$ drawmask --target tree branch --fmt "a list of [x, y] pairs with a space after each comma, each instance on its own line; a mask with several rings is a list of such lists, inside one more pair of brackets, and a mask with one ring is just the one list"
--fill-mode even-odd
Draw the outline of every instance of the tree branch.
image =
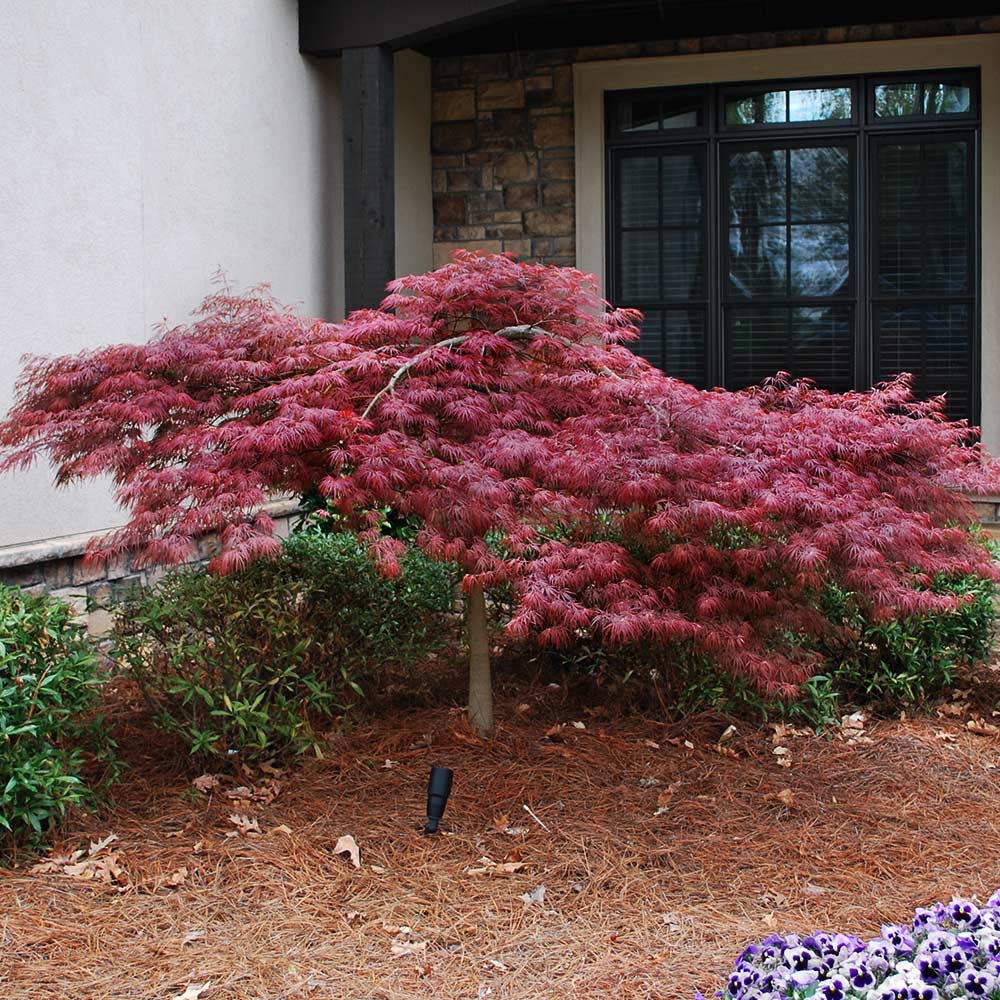
[[[394, 373], [387, 384], [373, 397], [361, 415], [361, 420], [366, 420], [383, 397], [392, 393], [399, 382], [414, 366], [440, 349], [458, 346], [467, 341], [468, 335], [459, 335], [439, 342], [421, 352], [400, 366]], [[540, 327], [528, 324], [502, 328], [495, 333], [510, 340], [528, 340], [537, 335], [550, 336], [549, 332]]]

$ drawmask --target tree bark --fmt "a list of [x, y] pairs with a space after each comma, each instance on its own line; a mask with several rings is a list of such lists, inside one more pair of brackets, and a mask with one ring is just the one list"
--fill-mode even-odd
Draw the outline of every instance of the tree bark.
[[482, 588], [478, 584], [468, 591], [466, 601], [466, 621], [469, 652], [469, 692], [468, 715], [470, 726], [481, 736], [487, 735], [493, 727], [493, 714], [491, 669], [485, 598]]

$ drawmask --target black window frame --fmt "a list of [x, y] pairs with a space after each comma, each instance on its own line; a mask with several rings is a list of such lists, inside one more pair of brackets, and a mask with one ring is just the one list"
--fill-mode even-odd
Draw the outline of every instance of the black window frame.
[[[981, 166], [981, 84], [978, 66], [934, 71], [923, 69], [877, 73], [727, 82], [697, 86], [638, 88], [605, 92], [605, 236], [607, 297], [615, 304], [627, 305], [618, 288], [621, 227], [616, 223], [615, 182], [618, 159], [629, 150], [663, 151], [682, 145], [701, 146], [707, 169], [703, 188], [705, 222], [704, 275], [707, 306], [705, 344], [706, 386], [725, 386], [725, 267], [729, 251], [725, 203], [723, 155], [728, 144], [758, 148], [765, 142], [776, 146], [807, 140], [828, 144], [839, 135], [855, 143], [851, 173], [850, 254], [851, 298], [854, 329], [854, 388], [863, 391], [873, 384], [877, 364], [874, 313], [878, 298], [873, 287], [877, 234], [873, 226], [876, 209], [873, 144], [883, 135], [915, 136], [932, 132], [936, 139], [948, 132], [963, 134], [969, 141], [971, 174], [970, 261], [972, 313], [969, 418], [977, 426], [981, 416], [982, 270], [981, 247], [982, 175]], [[817, 121], [725, 125], [725, 100], [753, 92], [846, 86], [852, 89], [852, 118]], [[877, 118], [874, 113], [874, 91], [878, 84], [914, 81], [923, 86], [930, 82], [958, 83], [970, 87], [970, 107], [967, 112]], [[702, 123], [700, 127], [628, 133], [617, 130], [618, 105], [624, 101], [683, 97], [703, 97]], [[830, 298], [823, 304], [832, 305], [846, 300]]]

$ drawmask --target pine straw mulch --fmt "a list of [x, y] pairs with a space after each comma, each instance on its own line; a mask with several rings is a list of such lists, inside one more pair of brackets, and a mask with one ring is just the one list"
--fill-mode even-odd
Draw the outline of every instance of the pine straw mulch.
[[[823, 739], [744, 724], [719, 745], [729, 720], [702, 716], [674, 726], [637, 718], [613, 717], [540, 684], [499, 705], [500, 727], [493, 743], [476, 740], [455, 708], [421, 708], [355, 720], [353, 730], [331, 738], [326, 757], [280, 771], [224, 774], [206, 796], [191, 786], [198, 772], [177, 748], [151, 730], [134, 693], [120, 681], [113, 699], [122, 756], [130, 763], [112, 812], [74, 819], [57, 846], [56, 872], [32, 873], [27, 865], [0, 873], [0, 996], [14, 1000], [111, 1000], [186, 997], [423, 1000], [430, 998], [686, 998], [715, 989], [741, 947], [773, 930], [833, 929], [869, 934], [884, 920], [902, 920], [918, 905], [957, 893], [986, 896], [1000, 884], [1000, 736], [966, 729], [967, 712], [911, 721], [885, 721]], [[457, 774], [441, 837], [421, 837], [426, 777], [431, 763], [450, 765]], [[346, 833], [357, 839], [361, 868], [332, 847]], [[119, 838], [87, 855], [87, 846], [112, 833]]]

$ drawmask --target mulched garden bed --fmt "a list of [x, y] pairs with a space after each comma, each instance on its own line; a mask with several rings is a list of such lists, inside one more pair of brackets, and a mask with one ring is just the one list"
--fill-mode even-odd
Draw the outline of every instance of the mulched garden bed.
[[[859, 716], [828, 736], [704, 715], [672, 725], [615, 715], [539, 683], [500, 704], [497, 737], [487, 744], [473, 736], [457, 709], [381, 706], [329, 740], [324, 760], [203, 776], [181, 750], [153, 730], [132, 687], [114, 681], [108, 697], [126, 770], [112, 810], [72, 820], [52, 853], [0, 873], [0, 995], [11, 1000], [346, 998], [393, 1000], [440, 998], [687, 998], [716, 989], [742, 946], [773, 931], [827, 929], [874, 935], [883, 921], [905, 920], [917, 906], [958, 893], [986, 897], [1000, 885], [1000, 747], [993, 689], [943, 706], [932, 717], [873, 722]], [[455, 785], [440, 837], [421, 837], [426, 779], [432, 762], [455, 769]], [[352, 836], [360, 849], [360, 868], [333, 848], [342, 836]]]

